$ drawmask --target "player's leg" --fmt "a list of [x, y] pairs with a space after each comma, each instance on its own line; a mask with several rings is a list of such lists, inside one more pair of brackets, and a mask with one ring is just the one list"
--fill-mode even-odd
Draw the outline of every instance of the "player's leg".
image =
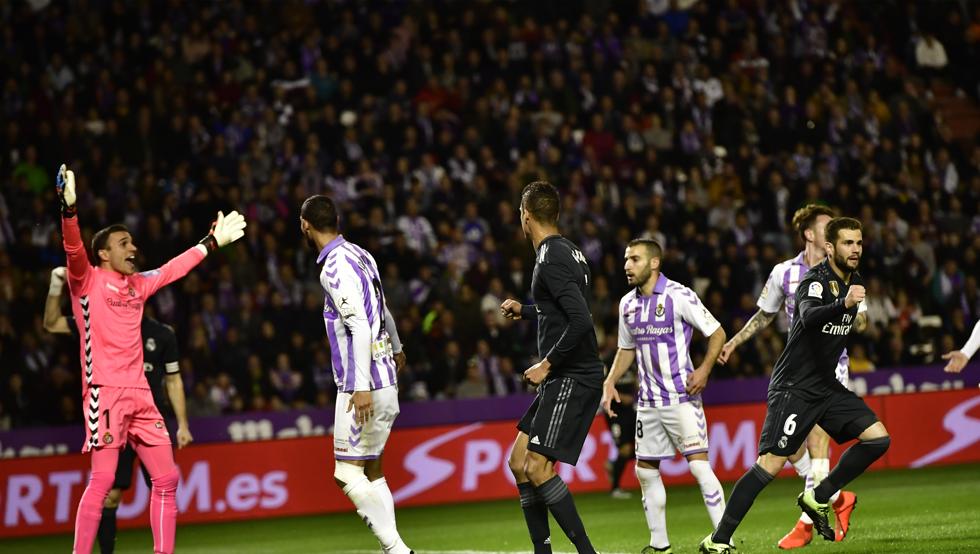
[[[830, 436], [819, 425], [815, 425], [807, 440], [807, 447], [811, 460], [811, 470], [813, 485], [814, 487], [824, 480], [829, 473], [830, 469]], [[836, 500], [839, 495], [839, 491], [835, 491], [832, 500]]]
[[525, 466], [525, 472], [555, 519], [579, 553], [593, 554], [595, 551], [589, 539], [570, 492], [565, 483], [554, 471], [554, 462], [558, 460], [572, 465], [576, 463], [596, 413], [601, 395], [600, 391], [587, 388], [569, 378], [560, 378], [547, 383], [532, 424]]
[[150, 501], [150, 521], [154, 542], [154, 552], [170, 554], [174, 551], [178, 511], [176, 501], [176, 495], [179, 479], [179, 472], [174, 459], [172, 440], [163, 418], [155, 404], [150, 389], [127, 389], [133, 408], [132, 422], [128, 431], [128, 439], [133, 445], [144, 469], [149, 473], [151, 482]]
[[760, 455], [756, 463], [737, 482], [729, 498], [725, 511], [719, 524], [714, 533], [702, 541], [702, 551], [710, 551], [731, 543], [732, 535], [753, 504], [756, 497], [774, 478], [783, 467], [789, 456], [797, 452], [811, 429], [819, 412], [818, 408], [786, 391], [771, 391], [768, 400], [766, 419], [764, 423], [759, 446]]
[[389, 398], [385, 395], [373, 395], [377, 404], [373, 417], [362, 425], [356, 425], [353, 410], [347, 411], [351, 393], [338, 393], [335, 415], [334, 435], [335, 481], [355, 506], [357, 513], [366, 524], [387, 552], [410, 552], [401, 541], [393, 522], [388, 525], [388, 511], [386, 503], [368, 477], [365, 471], [367, 463], [380, 457], [394, 420], [390, 407], [384, 404]]
[[80, 500], [76, 516], [73, 554], [87, 554], [91, 552], [96, 538], [102, 514], [104, 501], [113, 483], [119, 455], [119, 448], [101, 446], [91, 451], [92, 465], [91, 477]]
[[641, 487], [641, 501], [650, 536], [648, 548], [658, 551], [669, 551], [670, 547], [666, 522], [666, 492], [659, 469], [660, 461], [667, 459], [672, 459], [675, 455], [675, 450], [661, 420], [660, 409], [653, 407], [640, 407], [637, 411], [635, 433], [637, 462], [635, 472]]
[[[527, 475], [525, 468], [529, 435], [521, 429], [518, 434], [511, 451], [508, 463], [509, 467], [515, 478], [520, 496], [520, 502], [535, 554], [548, 554], [552, 552], [550, 540], [550, 527], [548, 519], [548, 509], [543, 497], [539, 494]], [[533, 418], [539, 403], [537, 398], [520, 422], [518, 428], [530, 431]]]
[[117, 529], [116, 512], [121, 500], [122, 493], [130, 488], [132, 482], [133, 466], [135, 459], [135, 452], [131, 446], [127, 445], [120, 454], [117, 465], [113, 487], [109, 492], [104, 502], [102, 515], [98, 531], [98, 541], [102, 554], [113, 554]]
[[708, 461], [708, 428], [701, 400], [696, 400], [660, 409], [663, 418], [664, 426], [672, 440], [674, 447], [686, 457], [692, 474], [698, 482], [713, 528], [717, 528], [725, 509], [724, 492]]
[[[778, 541], [777, 546], [781, 549], [792, 549], [804, 547], [813, 541], [813, 523], [811, 518], [803, 511], [792, 529]], [[789, 457], [790, 462], [800, 477], [804, 478], [804, 492], [813, 488], [813, 478], [811, 474], [811, 462], [807, 443], [803, 443], [796, 454]]]
[[634, 440], [636, 412], [632, 405], [625, 405], [621, 404], [614, 404], [614, 408], [617, 418], [607, 418], [616, 448], [616, 458], [609, 463], [609, 474], [612, 497], [625, 499], [631, 497], [630, 493], [622, 490], [620, 486], [622, 476], [629, 461], [635, 455]]
[[90, 479], [80, 500], [76, 516], [74, 543], [73, 553], [84, 554], [90, 553], [95, 541], [101, 519], [104, 502], [114, 482], [121, 447], [125, 444], [125, 427], [128, 423], [128, 415], [116, 405], [121, 390], [110, 387], [90, 386], [85, 394], [86, 440], [82, 450], [91, 453], [92, 469]]
[[858, 397], [848, 390], [836, 395], [833, 402], [821, 420], [821, 424], [839, 444], [857, 437], [859, 441], [846, 450], [833, 470], [814, 490], [814, 499], [819, 503], [827, 503], [834, 493], [862, 473], [886, 452], [890, 444], [890, 438], [886, 429], [871, 409]]
[[[393, 535], [397, 537], [395, 544], [389, 547], [387, 552], [410, 552], [398, 533], [393, 496], [382, 471], [383, 449], [376, 459], [365, 460], [365, 474], [374, 490], [384, 507], [384, 517], [376, 521], [375, 525], [383, 527], [385, 535]], [[365, 438], [366, 444], [380, 444], [382, 449], [386, 443], [395, 420], [399, 412], [397, 393], [397, 387], [387, 387], [373, 392], [375, 415], [378, 425], [365, 431]]]

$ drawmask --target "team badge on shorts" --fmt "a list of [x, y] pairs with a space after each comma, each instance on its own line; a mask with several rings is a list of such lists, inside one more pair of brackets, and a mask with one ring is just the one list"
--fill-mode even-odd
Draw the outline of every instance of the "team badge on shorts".
[[106, 432], [103, 436], [103, 443], [107, 445], [112, 443], [114, 439], [110, 432]]
[[836, 297], [839, 295], [839, 287], [837, 282], [835, 281], [830, 281], [829, 283], [829, 287], [832, 294]]
[[155, 426], [157, 429], [161, 429], [165, 426], [164, 425], [162, 421], [159, 421], [155, 422]]
[[661, 317], [664, 315], [665, 309], [663, 304], [658, 304], [655, 312], [657, 317]]
[[787, 446], [788, 442], [788, 438], [786, 435], [782, 435], [778, 442], [778, 446], [781, 448], [785, 448]]

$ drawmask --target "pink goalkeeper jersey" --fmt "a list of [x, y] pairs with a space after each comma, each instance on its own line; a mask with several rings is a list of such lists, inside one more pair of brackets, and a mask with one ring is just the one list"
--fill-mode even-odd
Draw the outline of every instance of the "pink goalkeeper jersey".
[[144, 375], [141, 325], [145, 301], [162, 287], [184, 276], [204, 258], [205, 254], [198, 247], [192, 247], [157, 269], [126, 276], [111, 270], [91, 266], [82, 242], [77, 217], [63, 219], [64, 246], [67, 256], [68, 278], [72, 310], [80, 332], [82, 366], [83, 370], [83, 388], [93, 385], [119, 387], [150, 388]]

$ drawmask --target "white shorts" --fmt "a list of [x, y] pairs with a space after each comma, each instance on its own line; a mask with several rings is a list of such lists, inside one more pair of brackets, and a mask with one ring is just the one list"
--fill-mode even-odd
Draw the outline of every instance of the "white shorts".
[[636, 440], [636, 458], [642, 461], [657, 461], [673, 458], [678, 451], [685, 456], [708, 451], [708, 431], [701, 400], [662, 407], [640, 407], [637, 411]]
[[353, 393], [338, 392], [335, 409], [334, 434], [334, 457], [338, 460], [364, 460], [377, 459], [382, 453], [395, 421], [399, 413], [398, 386], [390, 386], [372, 391], [373, 403], [373, 415], [369, 421], [360, 427], [355, 424], [354, 409], [346, 411]]

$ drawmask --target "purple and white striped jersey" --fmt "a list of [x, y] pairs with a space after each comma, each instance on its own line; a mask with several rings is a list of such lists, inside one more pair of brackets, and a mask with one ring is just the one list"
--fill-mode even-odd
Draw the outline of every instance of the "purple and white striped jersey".
[[398, 377], [393, 352], [400, 349], [392, 318], [386, 307], [378, 269], [373, 256], [358, 246], [345, 240], [342, 235], [325, 245], [316, 261], [323, 264], [320, 274], [320, 282], [325, 292], [325, 300], [323, 313], [327, 336], [330, 344], [334, 378], [339, 391], [344, 392], [375, 390], [395, 385]]
[[618, 347], [624, 349], [635, 349], [638, 369], [639, 390], [638, 399], [640, 407], [662, 407], [691, 401], [699, 398], [686, 395], [686, 377], [695, 370], [689, 354], [693, 329], [697, 328], [705, 336], [712, 335], [721, 325], [704, 306], [697, 295], [691, 289], [660, 274], [651, 296], [640, 296], [636, 287], [621, 299], [619, 309], [619, 332]]
[[[757, 306], [762, 310], [768, 313], [777, 313], [783, 306], [788, 319], [788, 329], [791, 329], [795, 313], [795, 294], [799, 283], [810, 268], [806, 263], [805, 251], [795, 257], [777, 264], [773, 269], [757, 301]], [[838, 363], [837, 372], [838, 380], [842, 380], [847, 377], [849, 359], [846, 348], [842, 353]], [[863, 301], [858, 308], [858, 314], [867, 310], [866, 305]]]

